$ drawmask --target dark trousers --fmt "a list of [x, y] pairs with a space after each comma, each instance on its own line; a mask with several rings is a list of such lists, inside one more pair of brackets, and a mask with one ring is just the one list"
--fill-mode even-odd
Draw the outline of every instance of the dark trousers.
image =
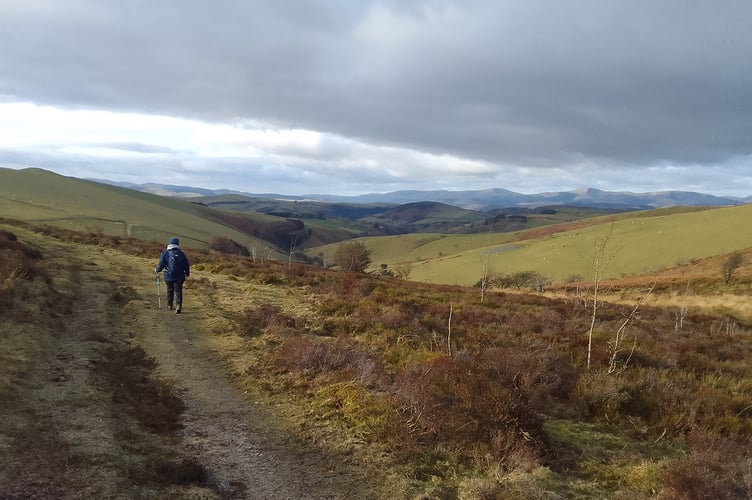
[[168, 307], [172, 307], [174, 302], [178, 308], [182, 305], [182, 298], [183, 281], [165, 281], [167, 290], [167, 301]]

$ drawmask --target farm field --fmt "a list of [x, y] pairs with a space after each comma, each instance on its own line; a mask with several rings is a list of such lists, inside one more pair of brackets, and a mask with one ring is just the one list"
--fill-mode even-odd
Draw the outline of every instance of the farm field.
[[[410, 279], [430, 283], [472, 285], [480, 279], [486, 265], [490, 274], [502, 275], [523, 271], [534, 271], [560, 284], [575, 276], [585, 279], [591, 278], [595, 247], [598, 241], [607, 238], [610, 259], [604, 275], [611, 279], [644, 274], [676, 266], [697, 259], [726, 254], [752, 246], [752, 205], [706, 209], [662, 210], [626, 213], [514, 233], [486, 233], [467, 235], [418, 234], [360, 239], [372, 252], [372, 268], [377, 269], [382, 264], [393, 266], [401, 262], [412, 263]], [[309, 251], [333, 255], [336, 244]]]

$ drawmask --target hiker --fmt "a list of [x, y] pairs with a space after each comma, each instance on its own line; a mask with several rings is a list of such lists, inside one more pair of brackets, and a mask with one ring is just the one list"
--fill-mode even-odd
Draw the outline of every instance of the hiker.
[[156, 274], [164, 270], [164, 279], [167, 289], [167, 301], [168, 309], [172, 311], [174, 302], [176, 314], [180, 314], [182, 310], [182, 295], [183, 283], [190, 273], [190, 267], [189, 262], [186, 256], [179, 247], [179, 239], [176, 237], [171, 237], [165, 251], [162, 251], [156, 271]]

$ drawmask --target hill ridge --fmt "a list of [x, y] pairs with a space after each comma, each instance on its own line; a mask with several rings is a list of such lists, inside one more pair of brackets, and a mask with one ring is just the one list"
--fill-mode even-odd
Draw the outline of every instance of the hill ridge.
[[257, 198], [264, 198], [297, 201], [315, 201], [366, 204], [379, 203], [402, 204], [429, 201], [447, 204], [467, 209], [487, 211], [497, 208], [520, 207], [535, 207], [549, 205], [574, 204], [580, 206], [604, 208], [604, 207], [640, 209], [662, 208], [674, 206], [723, 206], [747, 203], [752, 201], [752, 196], [743, 198], [713, 195], [699, 192], [676, 190], [670, 190], [639, 193], [624, 191], [607, 191], [590, 187], [580, 188], [568, 191], [544, 192], [529, 194], [518, 193], [504, 188], [495, 188], [472, 190], [401, 190], [384, 193], [369, 193], [357, 195], [310, 194], [302, 195], [290, 195], [270, 193], [252, 193], [226, 189], [208, 189], [204, 188], [150, 183], [146, 184], [122, 183], [104, 180], [96, 180], [100, 182], [126, 186], [130, 188], [172, 196], [217, 196], [233, 194]]

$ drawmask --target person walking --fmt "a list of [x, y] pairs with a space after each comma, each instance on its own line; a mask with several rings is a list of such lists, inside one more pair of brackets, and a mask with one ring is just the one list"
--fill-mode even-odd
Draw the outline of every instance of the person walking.
[[165, 250], [162, 251], [156, 270], [157, 274], [164, 270], [163, 278], [166, 284], [167, 292], [167, 305], [169, 310], [172, 310], [174, 305], [176, 314], [180, 314], [182, 310], [183, 294], [183, 283], [190, 273], [190, 265], [186, 256], [179, 247], [179, 239], [176, 237], [171, 237]]

